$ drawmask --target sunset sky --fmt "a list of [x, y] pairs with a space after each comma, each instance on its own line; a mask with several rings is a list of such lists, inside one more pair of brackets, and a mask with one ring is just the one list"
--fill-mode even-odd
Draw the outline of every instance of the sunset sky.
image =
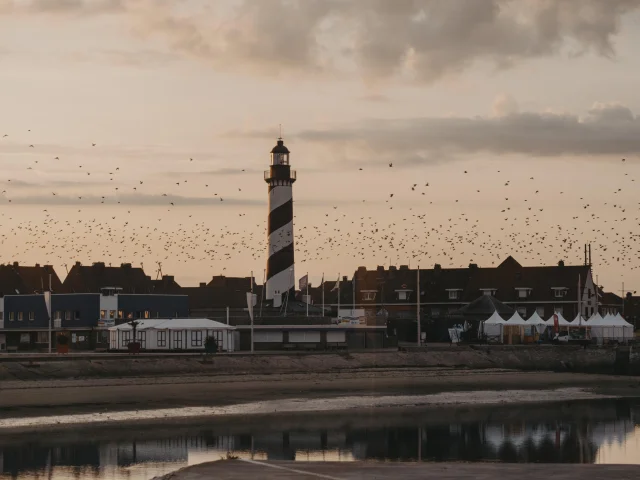
[[217, 274], [263, 277], [268, 190], [262, 176], [281, 126], [299, 180], [294, 186], [297, 278], [309, 271], [313, 282], [350, 274], [360, 265], [465, 266], [472, 262], [488, 267], [511, 254], [524, 265], [582, 262], [583, 243], [592, 242], [595, 275], [608, 291], [640, 290], [640, 54], [640, 0], [218, 0], [0, 0], [0, 224], [1, 262], [53, 263], [62, 277], [74, 261], [141, 264], [153, 276], [158, 263], [184, 285], [194, 285]]

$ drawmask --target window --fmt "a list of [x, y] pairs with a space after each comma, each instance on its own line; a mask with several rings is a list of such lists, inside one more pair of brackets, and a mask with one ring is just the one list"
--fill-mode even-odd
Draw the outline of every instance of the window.
[[137, 331], [136, 334], [136, 341], [140, 343], [140, 348], [142, 349], [146, 349], [146, 331]]
[[18, 321], [23, 321], [24, 319], [24, 312], [18, 312]]
[[451, 300], [456, 300], [460, 298], [460, 291], [458, 290], [449, 290], [448, 293], [448, 298]]
[[518, 313], [522, 318], [526, 318], [527, 311], [526, 307], [517, 307], [517, 311]]
[[121, 343], [122, 347], [127, 347], [131, 340], [131, 331], [121, 331]]
[[174, 344], [173, 348], [176, 349], [182, 349], [183, 347], [182, 334], [184, 333], [181, 331], [175, 331], [173, 334], [173, 338]]
[[117, 318], [121, 319], [124, 318], [125, 318], [123, 314], [124, 312], [122, 310], [118, 310], [117, 314]]
[[540, 306], [536, 307], [536, 313], [542, 318], [544, 318], [545, 312], [545, 307], [543, 306]]
[[491, 296], [495, 296], [496, 290], [497, 289], [493, 289], [485, 288], [484, 289], [480, 289], [483, 294], [486, 295]]
[[106, 320], [107, 315], [107, 311], [105, 310], [101, 310], [100, 313], [100, 319], [104, 320], [105, 318]]
[[561, 315], [563, 315], [564, 309], [562, 306], [557, 306], [555, 307], [554, 308], [554, 313]]
[[192, 331], [191, 334], [191, 346], [194, 347], [201, 347], [203, 344], [203, 332], [201, 331]]
[[567, 290], [568, 289], [562, 288], [554, 288], [554, 294], [555, 298], [561, 298], [565, 297]]
[[136, 311], [135, 318], [138, 319], [142, 319], [143, 317], [143, 312], [141, 311]]
[[77, 310], [74, 312], [74, 316], [75, 320], [79, 321], [81, 318], [81, 312]]
[[70, 321], [71, 319], [71, 311], [65, 311], [65, 319], [66, 321]]
[[160, 347], [166, 347], [167, 345], [167, 332], [165, 331], [158, 331], [157, 334], [157, 346]]
[[36, 343], [44, 344], [48, 343], [48, 332], [37, 332], [37, 339]]
[[149, 319], [150, 317], [150, 312], [148, 311], [144, 311], [144, 319]]
[[519, 288], [518, 290], [517, 288], [518, 294], [518, 298], [527, 298], [529, 295], [529, 289], [523, 288]]
[[376, 297], [376, 292], [367, 291], [363, 291], [362, 294], [362, 300], [365, 301], [374, 301]]
[[398, 291], [398, 300], [409, 300], [410, 294], [410, 292], [408, 291]]
[[438, 308], [432, 308], [431, 311], [431, 316], [434, 317], [439, 317], [441, 314], [441, 310]]
[[28, 315], [29, 322], [30, 321], [35, 321], [35, 312], [31, 311], [30, 311]]
[[111, 319], [115, 319], [116, 317], [116, 311], [114, 310], [110, 310], [109, 313], [109, 318]]
[[61, 320], [62, 318], [62, 311], [55, 311], [54, 314], [54, 320]]
[[15, 312], [9, 312], [9, 321], [14, 321], [15, 319]]

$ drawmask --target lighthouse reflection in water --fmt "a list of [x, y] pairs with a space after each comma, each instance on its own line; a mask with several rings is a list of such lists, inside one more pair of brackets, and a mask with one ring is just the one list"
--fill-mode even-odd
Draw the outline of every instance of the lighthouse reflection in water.
[[488, 461], [530, 463], [640, 463], [640, 426], [636, 426], [636, 418], [640, 418], [640, 400], [608, 401], [567, 403], [554, 405], [488, 409], [453, 416], [457, 421], [446, 421], [446, 415], [404, 409], [381, 417], [375, 414], [361, 418], [338, 413], [320, 418], [302, 418], [286, 423], [257, 421], [253, 423], [184, 427], [163, 427], [139, 429], [129, 426], [101, 431], [95, 429], [49, 435], [0, 435], [0, 478], [33, 479], [44, 477], [54, 479], [147, 479], [190, 465], [224, 458], [229, 453], [242, 458], [306, 461], [341, 461], [370, 460], [411, 462], [418, 461]]

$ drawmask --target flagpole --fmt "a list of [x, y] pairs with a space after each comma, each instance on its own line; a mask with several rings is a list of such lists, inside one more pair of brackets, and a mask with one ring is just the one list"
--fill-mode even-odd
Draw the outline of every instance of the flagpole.
[[582, 325], [582, 310], [581, 308], [582, 304], [581, 283], [581, 277], [579, 274], [578, 281], [578, 307], [579, 323], [579, 327], [583, 326]]
[[324, 318], [325, 314], [325, 301], [324, 276], [324, 272], [322, 275], [321, 290], [322, 288], [322, 315]]
[[417, 320], [418, 346], [421, 346], [421, 332], [420, 309], [420, 271], [419, 266], [418, 264], [417, 275]]
[[355, 317], [356, 303], [356, 280], [355, 273], [353, 278], [352, 285], [352, 290], [353, 290], [352, 294], [353, 298], [353, 302], [352, 317]]
[[338, 292], [337, 311], [337, 315], [338, 321], [340, 318], [340, 275], [339, 273], [338, 282]]
[[309, 295], [309, 278], [308, 273], [307, 271], [306, 278], [307, 276], [306, 285], [306, 315], [308, 318], [309, 314], [309, 300], [310, 302]]

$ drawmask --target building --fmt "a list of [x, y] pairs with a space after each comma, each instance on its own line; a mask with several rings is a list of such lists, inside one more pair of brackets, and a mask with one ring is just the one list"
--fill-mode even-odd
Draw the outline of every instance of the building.
[[[17, 295], [6, 295], [0, 299], [0, 345], [4, 345], [7, 350], [48, 350], [50, 328], [53, 345], [58, 334], [63, 334], [69, 337], [70, 349], [82, 350], [105, 348], [108, 342], [107, 327], [135, 319], [168, 318], [185, 317], [189, 315], [188, 297], [184, 295], [150, 294], [123, 294], [119, 287], [104, 288], [101, 293], [41, 293]], [[50, 296], [50, 305], [46, 304]]]
[[390, 335], [396, 330], [400, 340], [415, 340], [417, 309], [419, 303], [421, 321], [427, 331], [429, 322], [448, 318], [459, 309], [475, 300], [479, 295], [490, 295], [517, 311], [524, 319], [536, 312], [545, 319], [557, 312], [568, 318], [576, 318], [579, 304], [586, 319], [596, 312], [597, 298], [590, 265], [568, 266], [561, 261], [556, 266], [542, 266], [524, 267], [510, 256], [495, 268], [483, 268], [471, 263], [467, 268], [446, 269], [437, 264], [431, 269], [411, 269], [407, 266], [371, 269], [360, 267], [351, 278], [345, 277], [335, 282], [328, 282], [310, 290], [311, 301], [316, 305], [321, 305], [323, 292], [325, 305], [332, 315], [337, 316], [339, 310], [350, 309], [355, 310], [364, 309], [366, 318], [383, 315], [388, 317]]
[[269, 202], [267, 252], [268, 257], [266, 272], [265, 299], [277, 308], [282, 305], [284, 295], [295, 296], [293, 209], [292, 184], [296, 181], [296, 171], [290, 169], [290, 152], [283, 142], [282, 138], [278, 138], [276, 146], [271, 150], [271, 164], [269, 170], [264, 172], [264, 178], [268, 186]]
[[26, 294], [41, 293], [49, 290], [62, 293], [63, 289], [62, 283], [54, 269], [51, 265], [45, 265], [35, 264], [35, 266], [27, 266], [21, 265], [17, 262], [5, 265], [0, 265], [0, 298], [4, 295]]
[[133, 294], [148, 293], [153, 293], [156, 285], [149, 276], [147, 276], [142, 268], [134, 267], [129, 263], [124, 263], [117, 267], [106, 266], [104, 262], [96, 262], [89, 266], [84, 266], [80, 262], [76, 262], [69, 272], [63, 284], [65, 291], [72, 293], [100, 293], [103, 288], [114, 287], [119, 288], [121, 293], [129, 293]]

